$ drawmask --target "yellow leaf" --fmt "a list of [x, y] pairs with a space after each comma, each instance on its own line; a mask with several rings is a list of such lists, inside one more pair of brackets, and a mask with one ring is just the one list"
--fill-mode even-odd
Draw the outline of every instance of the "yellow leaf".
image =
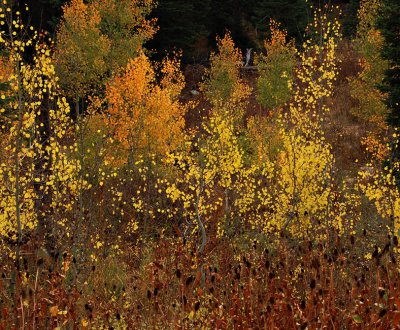
[[193, 310], [189, 313], [188, 317], [191, 321], [194, 317], [195, 312]]

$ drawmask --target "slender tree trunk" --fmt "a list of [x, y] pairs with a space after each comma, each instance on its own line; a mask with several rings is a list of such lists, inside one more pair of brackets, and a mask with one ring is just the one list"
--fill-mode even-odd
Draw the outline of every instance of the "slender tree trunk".
[[[24, 103], [22, 97], [22, 80], [19, 61], [18, 58], [16, 62], [17, 64], [16, 71], [18, 82], [18, 121], [16, 133], [15, 149], [14, 153], [15, 171], [14, 175], [15, 177], [15, 186], [14, 199], [16, 211], [17, 234], [16, 251], [16, 266], [11, 275], [11, 292], [14, 293], [14, 304], [17, 312], [17, 307], [19, 300], [19, 292], [17, 283], [18, 281], [20, 269], [20, 250], [22, 243], [21, 205], [21, 197], [22, 189], [20, 179], [20, 153], [22, 146], [22, 132], [24, 108]], [[15, 315], [15, 326], [19, 328], [19, 321], [18, 314], [16, 311]]]
[[199, 207], [201, 196], [204, 190], [204, 179], [205, 178], [201, 177], [199, 190], [196, 201], [195, 210], [200, 231], [201, 235], [201, 243], [198, 252], [199, 257], [200, 261], [201, 281], [201, 285], [204, 286], [205, 282], [205, 276], [204, 265], [202, 260], [206, 243], [207, 241], [207, 237], [205, 227], [200, 214]]
[[37, 148], [34, 169], [35, 167], [35, 179], [33, 184], [36, 197], [35, 204], [34, 206], [38, 221], [39, 236], [44, 239], [44, 243], [48, 253], [53, 254], [55, 249], [55, 239], [53, 233], [53, 225], [51, 215], [52, 191], [52, 187], [46, 187], [46, 182], [51, 174], [51, 158], [47, 148], [50, 143], [51, 130], [49, 114], [50, 102], [48, 94], [46, 93], [43, 98], [40, 110], [36, 117], [36, 134]]

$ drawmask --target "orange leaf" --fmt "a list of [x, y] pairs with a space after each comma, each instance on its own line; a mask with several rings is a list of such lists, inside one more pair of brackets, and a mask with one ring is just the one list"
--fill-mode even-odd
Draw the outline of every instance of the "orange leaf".
[[200, 288], [197, 289], [197, 294], [199, 297], [203, 296], [204, 292], [204, 291]]
[[50, 313], [52, 317], [57, 317], [58, 313], [59, 309], [58, 311], [58, 306], [53, 306], [49, 308]]

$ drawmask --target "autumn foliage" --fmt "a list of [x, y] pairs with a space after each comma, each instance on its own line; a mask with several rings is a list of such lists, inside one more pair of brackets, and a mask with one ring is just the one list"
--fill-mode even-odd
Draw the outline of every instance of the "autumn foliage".
[[[262, 329], [387, 329], [400, 327], [400, 279], [398, 266], [400, 225], [399, 162], [398, 158], [399, 132], [384, 123], [385, 108], [384, 95], [376, 88], [388, 63], [379, 56], [383, 40], [372, 19], [380, 2], [367, 0], [361, 2], [357, 37], [352, 42], [342, 40], [339, 7], [311, 8], [314, 13], [301, 46], [288, 39], [285, 29], [276, 21], [270, 20], [270, 33], [253, 66], [243, 66], [243, 55], [228, 32], [217, 40], [216, 49], [211, 54], [205, 76], [196, 83], [198, 90], [187, 87], [179, 50], [157, 63], [143, 45], [156, 31], [155, 20], [149, 18], [153, 1], [73, 0], [65, 5], [55, 42], [33, 30], [28, 39], [21, 13], [5, 1], [0, 5], [2, 50], [0, 60], [0, 274], [0, 329], [142, 329]], [[349, 126], [349, 142], [357, 145], [349, 165], [342, 162], [344, 151], [337, 146], [344, 133], [331, 133], [344, 123]], [[343, 64], [338, 50], [347, 42], [356, 61], [357, 71], [342, 77]]]
[[186, 111], [185, 107], [179, 102], [178, 97], [184, 86], [183, 76], [179, 68], [180, 63], [178, 58], [167, 59], [162, 63], [161, 72], [162, 77], [160, 83], [156, 84], [156, 73], [149, 59], [142, 53], [136, 58], [129, 61], [125, 70], [115, 76], [106, 87], [105, 99], [107, 103], [107, 109], [103, 117], [104, 124], [108, 131], [121, 148], [121, 157], [125, 153], [134, 153], [129, 156], [146, 153], [155, 153], [164, 154], [179, 147], [183, 142], [184, 116]]

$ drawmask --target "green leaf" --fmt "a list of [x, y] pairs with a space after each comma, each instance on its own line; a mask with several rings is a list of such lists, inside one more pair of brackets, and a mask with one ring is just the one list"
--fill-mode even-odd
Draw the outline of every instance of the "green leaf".
[[362, 322], [362, 320], [360, 316], [359, 315], [355, 315], [354, 314], [353, 319], [356, 323], [361, 324]]

